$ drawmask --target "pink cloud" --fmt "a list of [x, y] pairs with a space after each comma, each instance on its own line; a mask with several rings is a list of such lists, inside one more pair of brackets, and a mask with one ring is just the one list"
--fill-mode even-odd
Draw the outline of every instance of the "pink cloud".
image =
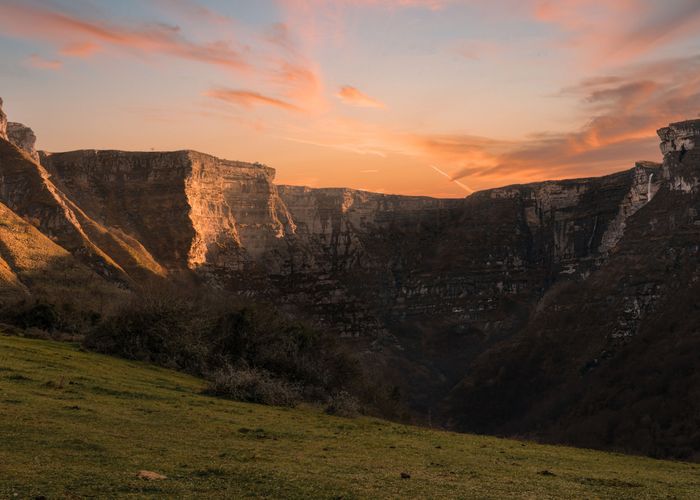
[[264, 95], [251, 91], [219, 88], [210, 90], [204, 93], [205, 96], [213, 98], [232, 104], [248, 107], [262, 105], [275, 107], [289, 111], [302, 111], [297, 106], [277, 98]]
[[79, 42], [75, 43], [71, 43], [66, 45], [60, 49], [59, 53], [64, 56], [86, 58], [91, 56], [98, 52], [101, 48], [98, 44], [91, 42]]
[[[286, 26], [278, 25], [277, 32], [267, 37], [252, 36], [256, 43], [246, 45], [225, 41], [203, 42], [190, 41], [179, 27], [156, 23], [136, 25], [121, 24], [56, 10], [39, 4], [29, 4], [10, 0], [0, 4], [0, 28], [4, 33], [20, 38], [47, 40], [56, 45], [57, 51], [62, 56], [88, 58], [98, 53], [116, 49], [139, 55], [163, 55], [232, 70], [257, 80], [258, 85], [272, 88], [273, 93], [283, 95], [286, 99], [278, 108], [290, 109], [325, 110], [324, 87], [320, 69], [303, 54]], [[210, 21], [224, 22], [227, 18], [188, 0], [160, 0], [160, 5], [167, 9]]]
[[384, 103], [365, 94], [358, 89], [352, 86], [343, 86], [336, 95], [341, 100], [345, 103], [354, 106], [360, 107], [381, 108], [385, 107]]
[[513, 183], [559, 178], [599, 175], [630, 168], [636, 160], [659, 159], [657, 129], [669, 123], [695, 117], [700, 106], [700, 55], [688, 58], [668, 59], [652, 63], [633, 66], [618, 74], [582, 80], [579, 84], [563, 89], [562, 95], [578, 98], [580, 108], [587, 116], [584, 124], [577, 130], [570, 132], [542, 132], [521, 140], [502, 141], [497, 139], [456, 134], [448, 135], [409, 134], [403, 139], [407, 154], [422, 155], [450, 170], [452, 179], [468, 179], [469, 184], [481, 188]]
[[17, 37], [45, 39], [56, 43], [64, 50], [68, 47], [83, 47], [82, 55], [86, 53], [84, 48], [105, 45], [123, 49], [135, 49], [145, 53], [160, 54], [238, 70], [250, 69], [242, 50], [231, 46], [226, 42], [216, 42], [204, 44], [192, 42], [183, 36], [179, 28], [160, 24], [154, 24], [135, 28], [113, 24], [104, 21], [84, 18], [45, 8], [14, 2], [0, 4], [0, 26], [7, 33]]
[[672, 43], [686, 36], [696, 33], [700, 26], [700, 3], [696, 0], [669, 0], [665, 2], [656, 2], [652, 0], [536, 0], [530, 4], [530, 13], [534, 20], [556, 26], [561, 30], [562, 36], [551, 45], [556, 48], [576, 49], [582, 62], [589, 66], [601, 66], [607, 64], [626, 64], [664, 45]]
[[54, 70], [59, 70], [63, 67], [63, 63], [58, 60], [48, 59], [36, 54], [32, 54], [28, 59], [26, 63], [35, 68]]

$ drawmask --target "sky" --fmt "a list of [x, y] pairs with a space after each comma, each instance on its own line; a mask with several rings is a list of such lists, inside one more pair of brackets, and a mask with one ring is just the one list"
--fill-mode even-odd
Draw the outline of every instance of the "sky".
[[485, 188], [550, 179], [596, 176], [631, 168], [636, 160], [660, 160], [656, 130], [670, 122], [700, 117], [700, 0], [70, 0], [0, 0], [0, 92], [8, 118], [31, 126], [38, 137], [38, 148], [50, 151], [84, 149], [161, 150], [193, 149], [229, 159], [264, 163], [277, 170], [277, 182], [322, 187], [348, 187], [397, 194], [460, 197]]

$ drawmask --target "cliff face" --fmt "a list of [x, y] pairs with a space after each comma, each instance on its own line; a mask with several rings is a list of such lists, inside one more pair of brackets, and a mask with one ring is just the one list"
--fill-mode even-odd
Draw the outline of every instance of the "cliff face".
[[478, 355], [466, 371], [466, 376], [454, 387], [442, 410], [456, 428], [484, 432], [532, 434], [548, 440], [585, 446], [637, 451], [655, 456], [697, 459], [700, 455], [700, 443], [697, 439], [700, 381], [694, 368], [698, 363], [700, 318], [696, 311], [700, 279], [700, 199], [697, 188], [700, 175], [700, 156], [694, 145], [700, 134], [688, 134], [690, 128], [700, 125], [698, 121], [660, 130], [664, 163], [654, 176], [661, 179], [651, 199], [627, 219], [624, 232], [605, 260], [583, 281], [556, 284], [547, 291], [523, 330]]
[[[694, 310], [682, 291], [698, 288], [698, 242], [700, 238], [700, 120], [672, 124], [659, 131], [664, 164], [641, 162], [629, 170], [603, 177], [516, 185], [479, 192], [464, 199], [443, 200], [378, 194], [348, 189], [320, 189], [274, 185], [274, 170], [263, 165], [223, 160], [193, 151], [159, 152], [81, 151], [33, 155], [34, 140], [25, 127], [11, 127], [10, 141], [0, 139], [0, 202], [11, 217], [65, 253], [62, 257], [105, 281], [125, 287], [154, 278], [176, 280], [191, 275], [215, 288], [224, 288], [291, 308], [347, 339], [377, 375], [399, 387], [415, 412], [459, 429], [489, 432], [530, 433], [560, 441], [599, 420], [609, 389], [634, 372], [633, 359], [651, 342], [672, 361], [682, 354], [663, 344], [651, 318], [671, 320], [680, 303]], [[0, 251], [0, 279], [7, 293], [35, 293], [20, 264]], [[587, 446], [641, 446], [631, 434], [614, 443], [605, 442], [602, 430]], [[657, 402], [634, 393], [624, 403], [647, 405], [645, 412], [664, 414]], [[660, 431], [652, 414], [649, 441], [656, 446], [669, 436]], [[688, 346], [687, 325], [672, 331], [677, 346]], [[683, 387], [700, 388], [685, 377]]]
[[14, 122], [8, 122], [6, 127], [7, 139], [21, 150], [28, 154], [35, 162], [39, 162], [39, 156], [35, 148], [36, 137], [32, 129], [22, 124]]
[[149, 259], [163, 272], [188, 270], [238, 271], [255, 262], [262, 253], [275, 247], [278, 239], [294, 232], [294, 227], [273, 183], [274, 171], [268, 167], [224, 160], [192, 151], [159, 153], [107, 151], [77, 151], [68, 153], [42, 154], [41, 162], [63, 193], [78, 204], [91, 218], [141, 244]]
[[0, 139], [8, 140], [7, 131], [7, 117], [2, 108], [3, 104], [2, 98], [0, 98]]

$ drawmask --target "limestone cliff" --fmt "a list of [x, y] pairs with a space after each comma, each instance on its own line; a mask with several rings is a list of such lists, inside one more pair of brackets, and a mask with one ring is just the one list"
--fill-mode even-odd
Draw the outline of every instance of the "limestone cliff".
[[[442, 410], [456, 428], [473, 431], [537, 435], [548, 440], [592, 447], [634, 450], [652, 455], [692, 459], [700, 458], [700, 446], [691, 438], [700, 406], [696, 397], [700, 382], [692, 369], [700, 346], [697, 335], [700, 321], [696, 305], [700, 280], [700, 199], [697, 188], [700, 171], [700, 156], [691, 144], [696, 142], [698, 120], [660, 130], [663, 166], [649, 171], [651, 197], [626, 218], [623, 232], [604, 260], [583, 280], [561, 282], [549, 288], [520, 332], [482, 351], [470, 364], [463, 379], [452, 390]], [[644, 175], [636, 183], [643, 186]]]
[[7, 131], [7, 117], [2, 108], [3, 104], [2, 98], [0, 98], [0, 139], [8, 140]]
[[673, 152], [679, 152], [688, 151], [694, 149], [700, 140], [700, 121], [699, 119], [673, 123], [668, 126], [658, 130], [658, 134], [661, 139], [661, 150], [664, 155]]
[[686, 193], [696, 193], [700, 185], [700, 173], [697, 168], [700, 157], [700, 152], [697, 146], [700, 145], [700, 120], [690, 120], [672, 124], [668, 127], [660, 129], [658, 133], [662, 141], [661, 148], [664, 158], [663, 178], [669, 183], [672, 190], [680, 191]]
[[293, 234], [295, 229], [285, 205], [279, 198], [273, 181], [274, 170], [264, 166], [223, 160], [193, 151], [184, 151], [160, 153], [107, 151], [77, 151], [66, 153], [42, 154], [41, 162], [64, 193], [72, 199], [94, 220], [141, 244], [143, 264], [159, 272], [210, 269], [239, 271], [276, 246], [278, 240], [288, 234]]
[[32, 129], [20, 123], [12, 122], [7, 122], [7, 139], [16, 146], [28, 154], [34, 161], [39, 162], [39, 156], [35, 148], [36, 141], [36, 137]]

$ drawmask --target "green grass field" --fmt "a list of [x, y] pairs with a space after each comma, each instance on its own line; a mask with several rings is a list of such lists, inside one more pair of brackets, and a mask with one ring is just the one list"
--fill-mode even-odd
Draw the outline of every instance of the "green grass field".
[[[0, 498], [69, 498], [92, 497], [236, 498], [245, 497], [298, 498], [624, 498], [700, 498], [700, 466], [628, 456], [437, 431], [400, 425], [371, 418], [345, 419], [328, 416], [314, 408], [285, 409], [232, 402], [201, 395], [203, 381], [167, 370], [81, 351], [74, 345], [4, 336], [0, 335]], [[150, 481], [136, 478], [141, 469], [166, 475], [166, 480]]]

